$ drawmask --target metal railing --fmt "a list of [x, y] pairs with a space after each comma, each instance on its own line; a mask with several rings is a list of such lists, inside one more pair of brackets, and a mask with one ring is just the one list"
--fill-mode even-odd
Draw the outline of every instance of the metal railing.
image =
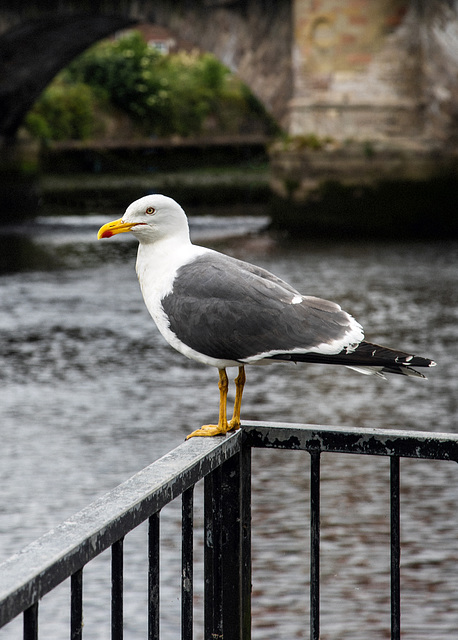
[[181, 445], [12, 557], [0, 566], [0, 628], [23, 612], [23, 636], [25, 640], [38, 639], [39, 600], [67, 578], [71, 581], [70, 638], [74, 640], [82, 638], [83, 620], [83, 569], [92, 559], [110, 547], [112, 555], [111, 636], [113, 640], [120, 640], [123, 636], [123, 541], [126, 534], [143, 522], [148, 521], [148, 640], [159, 639], [159, 529], [161, 508], [181, 495], [182, 503], [181, 639], [191, 640], [193, 635], [193, 492], [196, 482], [204, 481], [204, 639], [249, 640], [251, 630], [251, 447], [307, 450], [311, 457], [310, 502], [311, 523], [310, 570], [310, 639], [319, 639], [320, 543], [320, 457], [322, 452], [334, 452], [386, 456], [390, 458], [391, 542], [391, 638], [400, 639], [400, 457], [458, 461], [458, 435], [390, 430], [246, 422], [241, 430], [224, 438], [194, 438]]

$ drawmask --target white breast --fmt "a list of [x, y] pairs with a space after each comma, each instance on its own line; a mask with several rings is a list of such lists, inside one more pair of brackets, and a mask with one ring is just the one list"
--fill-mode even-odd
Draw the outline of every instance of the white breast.
[[173, 292], [173, 283], [177, 272], [180, 267], [191, 262], [200, 255], [212, 251], [189, 243], [183, 244], [182, 239], [178, 242], [172, 238], [153, 244], [140, 244], [137, 256], [136, 269], [143, 297], [147, 308], [162, 335], [170, 345], [187, 357], [211, 366], [222, 368], [228, 366], [234, 366], [238, 363], [230, 361], [223, 361], [200, 354], [181, 342], [170, 329], [169, 321], [163, 309], [161, 302], [164, 297]]

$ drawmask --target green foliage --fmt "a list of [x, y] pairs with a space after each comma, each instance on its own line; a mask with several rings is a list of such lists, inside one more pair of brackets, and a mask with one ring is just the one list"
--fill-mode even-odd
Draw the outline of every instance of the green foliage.
[[281, 149], [285, 151], [304, 151], [308, 150], [313, 151], [319, 151], [335, 145], [335, 141], [331, 136], [319, 137], [314, 133], [308, 133], [308, 134], [289, 136], [290, 135], [283, 136], [276, 142], [272, 148]]
[[96, 91], [103, 91], [109, 98], [114, 105], [129, 113], [133, 117], [146, 125], [162, 115], [163, 110], [167, 108], [167, 97], [162, 89], [160, 73], [156, 72], [161, 65], [161, 55], [146, 44], [139, 34], [135, 33], [124, 38], [114, 41], [105, 41], [93, 47], [71, 63], [68, 69], [69, 77], [76, 81], [88, 84]]
[[68, 84], [61, 77], [46, 89], [26, 118], [26, 126], [32, 135], [41, 139], [61, 140], [68, 139], [85, 139], [91, 136], [94, 126], [94, 98], [93, 93], [89, 87], [81, 82]]
[[183, 52], [171, 55], [165, 55], [148, 46], [140, 34], [134, 32], [121, 39], [102, 42], [89, 49], [73, 62], [44, 93], [26, 120], [31, 133], [41, 138], [57, 139], [89, 137], [93, 128], [94, 106], [107, 101], [127, 114], [146, 135], [168, 136], [175, 134], [186, 136], [202, 133], [210, 120], [219, 132], [234, 133], [244, 120], [251, 119], [263, 120], [267, 129], [272, 130], [272, 122], [262, 106], [243, 84], [234, 77], [211, 53]]

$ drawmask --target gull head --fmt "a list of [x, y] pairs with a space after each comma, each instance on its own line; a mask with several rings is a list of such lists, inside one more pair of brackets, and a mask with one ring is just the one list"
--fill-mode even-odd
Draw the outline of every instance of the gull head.
[[140, 198], [128, 206], [122, 218], [115, 220], [104, 225], [98, 231], [98, 239], [111, 237], [116, 234], [131, 231], [136, 238], [142, 243], [152, 243], [170, 237], [181, 236], [189, 240], [189, 231], [187, 218], [181, 206], [171, 198], [160, 194], [155, 194]]

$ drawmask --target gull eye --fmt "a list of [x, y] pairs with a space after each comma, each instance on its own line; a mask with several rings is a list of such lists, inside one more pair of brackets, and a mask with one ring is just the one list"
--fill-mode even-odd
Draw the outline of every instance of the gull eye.
[[152, 207], [148, 207], [146, 210], [146, 214], [150, 215], [154, 214], [156, 210]]

